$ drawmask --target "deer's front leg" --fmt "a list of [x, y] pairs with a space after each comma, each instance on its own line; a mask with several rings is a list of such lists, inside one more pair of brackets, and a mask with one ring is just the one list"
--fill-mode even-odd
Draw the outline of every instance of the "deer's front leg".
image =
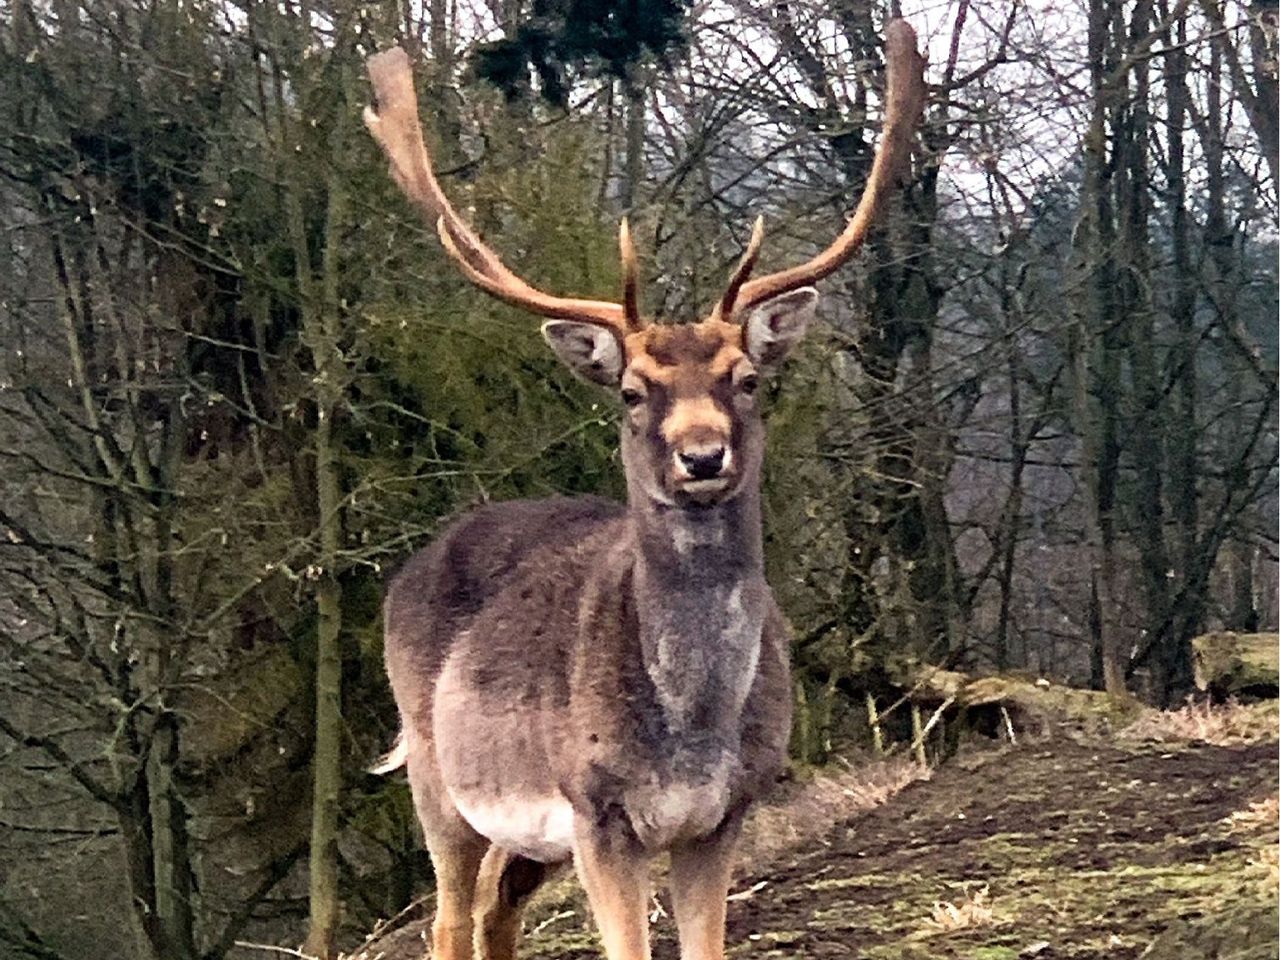
[[590, 826], [580, 825], [576, 831], [574, 858], [578, 876], [587, 894], [608, 960], [650, 960], [647, 910], [649, 894], [649, 858], [633, 843], [614, 835], [604, 834]]
[[679, 935], [682, 960], [723, 960], [727, 898], [733, 867], [734, 853], [744, 817], [736, 812], [729, 815], [713, 834], [671, 849], [671, 889]]

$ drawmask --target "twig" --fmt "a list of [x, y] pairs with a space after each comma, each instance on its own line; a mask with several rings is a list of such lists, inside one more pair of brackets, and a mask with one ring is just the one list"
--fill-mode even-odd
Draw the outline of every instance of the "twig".
[[530, 931], [530, 935], [535, 935], [551, 925], [561, 920], [571, 918], [576, 914], [571, 910], [566, 910], [552, 915], [539, 923]]
[[869, 723], [873, 737], [874, 748], [877, 755], [882, 755], [885, 749], [883, 733], [874, 697], [869, 690], [866, 694], [866, 701]]
[[727, 897], [727, 901], [740, 901], [748, 899], [768, 885], [768, 881], [761, 880], [746, 890], [732, 894]]
[[661, 901], [657, 895], [653, 894], [651, 897], [651, 909], [649, 915], [649, 923], [654, 924], [668, 915]]
[[927, 756], [925, 752], [923, 740], [924, 740], [921, 719], [921, 712], [918, 704], [912, 702], [910, 708], [912, 728], [912, 748], [918, 764], [923, 768], [927, 768]]
[[956, 698], [952, 696], [947, 698], [933, 713], [923, 728], [919, 728], [919, 708], [913, 705], [913, 748], [916, 752], [917, 758], [922, 765], [927, 764], [924, 752], [924, 742], [928, 735], [940, 720], [945, 710], [955, 703]]
[[1016, 738], [1010, 715], [1002, 702], [999, 706], [1001, 716], [1011, 745], [1016, 745]]
[[261, 944], [237, 940], [234, 945], [248, 949], [281, 954], [303, 960], [320, 960], [320, 958], [296, 949], [265, 944]]

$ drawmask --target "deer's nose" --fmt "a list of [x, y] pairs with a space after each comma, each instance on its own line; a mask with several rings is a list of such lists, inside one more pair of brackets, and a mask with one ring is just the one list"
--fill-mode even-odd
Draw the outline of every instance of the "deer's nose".
[[703, 480], [715, 478], [720, 474], [724, 467], [725, 459], [725, 449], [721, 444], [713, 447], [703, 447], [681, 451], [677, 454], [680, 465], [690, 478], [697, 480]]

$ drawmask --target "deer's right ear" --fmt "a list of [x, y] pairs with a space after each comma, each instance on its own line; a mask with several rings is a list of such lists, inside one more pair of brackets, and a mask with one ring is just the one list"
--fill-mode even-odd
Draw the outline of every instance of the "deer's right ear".
[[578, 376], [590, 382], [604, 386], [615, 386], [620, 382], [623, 369], [623, 351], [618, 336], [608, 328], [596, 324], [574, 321], [554, 320], [542, 324], [542, 334], [556, 355]]

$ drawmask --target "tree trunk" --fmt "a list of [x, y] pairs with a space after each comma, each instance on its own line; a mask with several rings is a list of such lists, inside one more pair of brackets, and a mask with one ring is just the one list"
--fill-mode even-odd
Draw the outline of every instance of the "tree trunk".
[[[1224, 37], [1214, 37], [1211, 48], [1204, 133], [1207, 201], [1205, 228], [1207, 287], [1217, 326], [1227, 336], [1239, 330], [1241, 322], [1237, 309], [1236, 292], [1239, 286], [1233, 252], [1233, 231], [1228, 223], [1226, 206], [1227, 186], [1222, 84], [1226, 81], [1224, 62], [1227, 58], [1229, 41]], [[1249, 541], [1248, 520], [1252, 510], [1246, 507], [1232, 532], [1227, 549], [1227, 569], [1230, 585], [1226, 629], [1252, 633], [1258, 626], [1252, 586], [1252, 546]], [[1222, 387], [1227, 406], [1226, 427], [1218, 442], [1225, 448], [1230, 448], [1240, 434], [1248, 429], [1245, 386], [1251, 375], [1239, 352], [1228, 346], [1223, 357], [1226, 374]]]
[[624, 177], [620, 192], [620, 204], [625, 211], [632, 211], [637, 200], [639, 189], [645, 174], [644, 156], [646, 105], [646, 86], [640, 77], [630, 76], [623, 82], [626, 105], [625, 156]]
[[128, 883], [129, 896], [137, 937], [139, 960], [170, 960], [164, 939], [164, 931], [155, 908], [156, 894], [155, 860], [151, 826], [151, 804], [145, 777], [139, 772], [135, 777], [130, 789], [122, 796], [116, 819], [120, 831]]
[[438, 169], [446, 169], [464, 162], [466, 158], [462, 146], [462, 103], [454, 80], [456, 65], [453, 25], [448, 20], [451, 5], [449, 0], [429, 0], [428, 7], [430, 61], [427, 76], [430, 94], [423, 96], [423, 104], [429, 112], [430, 124], [423, 124], [435, 137], [433, 148]]
[[1210, 67], [1212, 75], [1220, 78], [1223, 61], [1230, 72], [1232, 91], [1249, 120], [1269, 168], [1273, 184], [1280, 180], [1280, 73], [1277, 69], [1277, 8], [1272, 0], [1256, 0], [1248, 5], [1248, 40], [1251, 50], [1254, 74], [1252, 84], [1244, 68], [1234, 30], [1226, 23], [1223, 3], [1219, 0], [1202, 0], [1200, 5], [1209, 23], [1213, 37], [1212, 43], [1218, 59], [1218, 67]]
[[[1163, 408], [1164, 387], [1158, 370], [1149, 233], [1150, 196], [1148, 162], [1150, 149], [1149, 68], [1145, 57], [1133, 67], [1134, 89], [1119, 108], [1123, 121], [1117, 134], [1118, 204], [1120, 217], [1119, 258], [1121, 262], [1118, 317], [1126, 322], [1132, 389], [1129, 437], [1135, 477], [1134, 495], [1128, 498], [1142, 578], [1146, 629], [1152, 632], [1167, 620], [1170, 602], [1171, 571], [1165, 539]], [[1157, 660], [1152, 692], [1164, 703], [1173, 691], [1188, 686], [1191, 678], [1178, 667], [1191, 661], [1176, 651], [1167, 649]], [[1129, 34], [1135, 41], [1148, 36], [1152, 9], [1148, 0], [1140, 0], [1134, 5]], [[1164, 638], [1165, 645], [1186, 642], [1172, 633]]]
[[1002, 316], [1005, 321], [1005, 343], [1009, 398], [1010, 438], [1010, 492], [1000, 521], [999, 562], [997, 577], [1000, 594], [994, 655], [996, 669], [1003, 672], [1011, 666], [1009, 638], [1016, 554], [1022, 512], [1023, 480], [1029, 444], [1022, 422], [1020, 364], [1016, 336], [1009, 321], [1008, 278], [1001, 277]]
[[340, 501], [334, 445], [328, 425], [333, 412], [321, 407], [322, 420], [316, 431], [317, 491], [319, 500], [322, 546], [320, 564], [322, 568], [316, 590], [317, 616], [317, 657], [315, 687], [315, 744], [313, 764], [313, 796], [310, 867], [310, 926], [304, 952], [323, 958], [333, 956], [340, 906], [338, 882], [337, 842], [341, 783], [341, 661], [340, 638], [342, 615], [341, 589], [335, 570]]
[[1237, 534], [1237, 539], [1229, 546], [1227, 558], [1231, 593], [1224, 624], [1226, 629], [1243, 633], [1256, 633], [1259, 627], [1259, 613], [1254, 588], [1254, 547]]
[[[341, 789], [342, 721], [341, 680], [342, 593], [338, 575], [341, 546], [342, 496], [337, 445], [332, 428], [345, 390], [346, 370], [339, 343], [341, 302], [339, 295], [341, 235], [347, 216], [348, 201], [343, 171], [331, 161], [326, 181], [327, 205], [320, 271], [314, 270], [308, 249], [300, 183], [292, 184], [288, 201], [291, 237], [297, 265], [303, 339], [313, 359], [316, 409], [314, 494], [320, 546], [313, 569], [316, 605], [315, 743], [312, 766], [313, 792], [309, 874], [309, 929], [303, 952], [327, 960], [334, 955], [340, 908], [337, 846]], [[330, 136], [330, 147], [342, 143], [344, 124], [339, 123]]]
[[1175, 385], [1169, 442], [1169, 465], [1171, 510], [1175, 528], [1178, 578], [1184, 581], [1193, 567], [1198, 538], [1199, 499], [1196, 448], [1200, 431], [1197, 422], [1197, 355], [1199, 340], [1195, 326], [1196, 284], [1191, 253], [1190, 219], [1188, 214], [1184, 130], [1187, 120], [1189, 93], [1187, 86], [1186, 16], [1178, 19], [1173, 43], [1169, 43], [1165, 73], [1168, 90], [1168, 186], [1172, 217], [1173, 296], [1170, 313], [1177, 339], [1171, 356], [1171, 380]]
[[146, 773], [149, 782], [150, 812], [153, 829], [153, 849], [155, 888], [155, 908], [166, 956], [182, 960], [194, 960], [198, 956], [194, 936], [193, 883], [187, 824], [187, 811], [174, 782], [174, 770], [179, 758], [179, 734], [176, 715], [166, 710], [158, 719], [152, 738]]
[[[116, 701], [124, 711], [112, 745], [114, 778], [112, 803], [120, 829], [131, 904], [142, 954], [162, 960], [195, 960], [193, 882], [186, 809], [172, 779], [179, 755], [177, 719], [165, 704], [182, 665], [182, 638], [153, 625], [178, 623], [173, 596], [173, 514], [185, 420], [176, 397], [169, 403], [154, 456], [150, 444], [134, 442], [125, 454], [120, 435], [154, 435], [153, 415], [145, 411], [129, 367], [140, 358], [123, 355], [113, 353], [129, 326], [110, 295], [109, 260], [91, 205], [80, 219], [83, 232], [70, 242], [52, 244], [56, 277], [62, 291], [64, 330], [72, 371], [69, 383], [79, 397], [85, 419], [94, 429], [95, 473], [113, 481], [96, 494], [95, 558], [121, 595], [136, 597], [137, 609], [120, 612], [120, 634], [110, 649]], [[187, 278], [156, 248], [149, 259], [162, 306], [169, 309]], [[128, 384], [119, 423], [102, 416], [93, 394], [98, 384], [113, 376]], [[162, 351], [166, 357], [180, 356], [185, 343], [180, 342]], [[182, 310], [165, 309], [172, 316], [186, 316]]]
[[[1123, 655], [1115, 614], [1115, 526], [1114, 513], [1119, 454], [1117, 425], [1121, 369], [1115, 306], [1114, 230], [1111, 197], [1111, 169], [1107, 161], [1108, 75], [1113, 55], [1108, 22], [1109, 5], [1102, 0], [1091, 0], [1089, 10], [1089, 46], [1092, 80], [1092, 114], [1084, 145], [1084, 181], [1082, 189], [1081, 221], [1076, 232], [1077, 283], [1083, 288], [1069, 343], [1073, 389], [1073, 413], [1081, 443], [1079, 475], [1081, 488], [1086, 490], [1086, 538], [1090, 570], [1090, 590], [1097, 608], [1092, 620], [1095, 657], [1100, 665], [1104, 689], [1114, 696], [1126, 695]], [[1099, 352], [1094, 359], [1094, 340]]]
[[341, 397], [344, 372], [338, 345], [339, 306], [338, 289], [340, 228], [346, 216], [345, 188], [336, 175], [329, 177], [327, 218], [320, 299], [305, 313], [306, 336], [317, 370], [317, 425], [315, 433], [316, 489], [320, 543], [316, 591], [317, 615], [317, 646], [315, 692], [315, 743], [313, 765], [313, 798], [310, 873], [310, 928], [304, 951], [321, 958], [333, 956], [340, 909], [337, 844], [341, 782], [342, 711], [341, 700], [342, 661], [341, 656], [342, 597], [337, 568], [341, 543], [341, 488], [333, 422]]

